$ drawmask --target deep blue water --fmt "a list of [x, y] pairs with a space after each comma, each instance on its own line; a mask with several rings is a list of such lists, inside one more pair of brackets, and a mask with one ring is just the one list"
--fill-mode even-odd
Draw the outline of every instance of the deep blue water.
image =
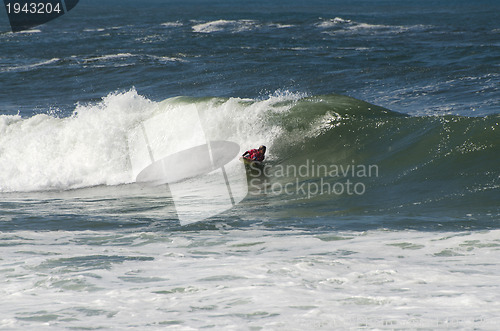
[[61, 108], [67, 115], [73, 111], [75, 103], [97, 100], [111, 92], [127, 90], [134, 86], [140, 94], [157, 101], [178, 95], [262, 98], [281, 90], [306, 93], [310, 95], [338, 93], [347, 95], [401, 112], [413, 114], [441, 114], [448, 113], [476, 116], [498, 112], [499, 54], [499, 5], [497, 1], [260, 1], [186, 1], [181, 3], [170, 1], [105, 1], [84, 1], [66, 15], [38, 28], [42, 32], [16, 34], [8, 33], [7, 19], [3, 16], [1, 68], [3, 97], [0, 106], [3, 114], [15, 114], [19, 109], [24, 116]]

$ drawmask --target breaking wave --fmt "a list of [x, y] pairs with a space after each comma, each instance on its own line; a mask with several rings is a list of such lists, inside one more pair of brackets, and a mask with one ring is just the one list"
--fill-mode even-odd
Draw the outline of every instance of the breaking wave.
[[[187, 110], [195, 108], [203, 123], [204, 135], [208, 140], [224, 140], [237, 143], [242, 151], [266, 143], [269, 152], [266, 161], [271, 176], [269, 183], [289, 183], [298, 187], [304, 183], [332, 184], [347, 179], [362, 181], [364, 188], [363, 197], [343, 195], [335, 197], [341, 206], [339, 213], [354, 209], [371, 211], [404, 208], [417, 208], [454, 210], [468, 204], [471, 208], [486, 208], [486, 213], [498, 214], [497, 204], [500, 181], [498, 168], [500, 115], [496, 114], [484, 117], [440, 116], [408, 116], [352, 98], [340, 95], [309, 96], [298, 93], [281, 92], [265, 98], [257, 99], [207, 97], [203, 98], [177, 97], [155, 102], [137, 94], [135, 90], [110, 94], [97, 103], [77, 106], [70, 117], [60, 117], [55, 114], [39, 114], [28, 118], [6, 115], [0, 116], [0, 192], [63, 190], [102, 185], [117, 185], [135, 182], [127, 137], [139, 124], [160, 114], [172, 114], [174, 120], [158, 124], [167, 132], [189, 127], [193, 123]], [[275, 175], [287, 166], [308, 167], [313, 165], [343, 169], [377, 166], [377, 176], [359, 176], [349, 170], [337, 176], [327, 176], [319, 172], [297, 177], [296, 173]], [[331, 196], [288, 197], [272, 192], [268, 198], [276, 198], [281, 203], [295, 204], [299, 200], [331, 206]], [[174, 143], [177, 148], [194, 144], [189, 137], [178, 138]]]

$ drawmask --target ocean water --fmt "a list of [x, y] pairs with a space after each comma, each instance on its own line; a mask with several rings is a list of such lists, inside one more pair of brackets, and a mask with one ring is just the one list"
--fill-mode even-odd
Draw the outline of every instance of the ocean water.
[[[500, 319], [500, 224], [500, 3], [496, 1], [405, 1], [401, 0], [271, 1], [87, 1], [81, 1], [71, 12], [51, 22], [20, 33], [10, 33], [4, 6], [0, 11], [0, 289], [0, 328], [7, 330], [101, 329], [176, 330], [496, 330]], [[263, 143], [269, 148], [264, 165], [244, 167], [238, 155]], [[230, 158], [216, 164], [219, 145]], [[176, 180], [168, 181], [158, 166], [163, 165]], [[199, 168], [208, 157], [212, 169]]]

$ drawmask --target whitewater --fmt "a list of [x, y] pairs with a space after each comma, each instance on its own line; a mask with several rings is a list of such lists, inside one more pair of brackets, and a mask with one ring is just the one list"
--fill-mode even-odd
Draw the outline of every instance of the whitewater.
[[[266, 100], [258, 101], [249, 107], [244, 104], [251, 100], [235, 98], [227, 100], [215, 99], [193, 106], [201, 109], [193, 115], [185, 115], [193, 105], [181, 98], [174, 98], [158, 103], [138, 95], [135, 89], [126, 92], [109, 94], [100, 102], [94, 104], [77, 106], [72, 115], [66, 118], [56, 113], [50, 114], [40, 114], [27, 118], [17, 115], [0, 115], [0, 164], [1, 180], [0, 191], [7, 192], [70, 189], [101, 185], [115, 185], [135, 182], [137, 173], [133, 173], [130, 163], [128, 136], [136, 127], [145, 121], [161, 114], [170, 114], [176, 121], [169, 123], [160, 123], [163, 136], [172, 131], [179, 135], [178, 126], [183, 126], [183, 130], [190, 126], [197, 117], [207, 113], [205, 126], [207, 130], [204, 136], [209, 136], [211, 140], [222, 139], [233, 141], [243, 146], [251, 146], [266, 140], [272, 147], [272, 141], [280, 130], [277, 126], [259, 126], [257, 121], [271, 105], [276, 104], [287, 99], [291, 101], [296, 100], [301, 95], [273, 96]], [[183, 150], [182, 146], [191, 146], [196, 143], [196, 137], [177, 137], [175, 141], [168, 142], [178, 150]], [[276, 107], [275, 112], [281, 112], [283, 107]]]
[[23, 328], [35, 325], [40, 329], [93, 328], [165, 329], [188, 330], [205, 328], [294, 330], [317, 329], [412, 329], [495, 330], [498, 322], [498, 230], [481, 232], [444, 232], [394, 231], [340, 232], [311, 234], [307, 231], [267, 229], [263, 226], [233, 227], [218, 223], [211, 229], [165, 233], [161, 232], [71, 231], [37, 232], [20, 230], [14, 234], [2, 234], [2, 242], [9, 242], [1, 249], [10, 260], [2, 262], [2, 316], [0, 323], [3, 329]]

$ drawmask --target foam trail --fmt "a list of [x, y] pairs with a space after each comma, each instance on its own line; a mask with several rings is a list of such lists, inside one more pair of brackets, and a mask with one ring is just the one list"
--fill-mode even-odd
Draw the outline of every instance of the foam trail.
[[250, 30], [258, 26], [257, 22], [250, 20], [241, 20], [237, 21], [231, 20], [219, 20], [215, 21], [212, 21], [195, 25], [192, 28], [194, 32], [199, 33], [212, 33], [216, 32], [229, 31], [233, 33], [241, 32]]

